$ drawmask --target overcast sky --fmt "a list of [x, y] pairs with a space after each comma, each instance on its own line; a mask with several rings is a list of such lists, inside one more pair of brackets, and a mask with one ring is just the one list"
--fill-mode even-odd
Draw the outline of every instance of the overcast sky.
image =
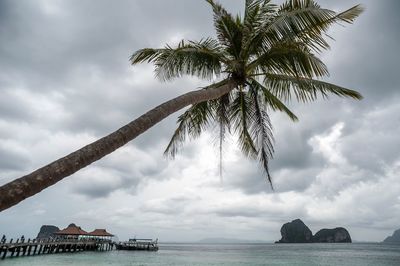
[[[199, 139], [186, 144], [182, 153], [173, 161], [163, 158], [163, 151], [176, 125], [177, 115], [173, 115], [121, 149], [14, 207], [0, 213], [0, 233], [11, 237], [36, 235], [42, 223], [64, 227], [73, 221], [87, 230], [104, 228], [124, 239], [134, 236], [159, 238], [164, 241], [190, 241], [211, 237], [269, 240], [279, 240], [281, 224], [300, 217], [315, 232], [321, 228], [346, 227], [355, 240], [380, 241], [400, 227], [400, 130], [399, 51], [400, 2], [396, 0], [349, 0], [329, 1], [318, 1], [325, 7], [339, 11], [361, 2], [367, 10], [353, 25], [333, 27], [330, 33], [336, 40], [331, 42], [332, 49], [321, 56], [329, 68], [331, 75], [328, 81], [360, 91], [366, 99], [359, 101], [332, 98], [328, 101], [321, 100], [311, 104], [290, 104], [301, 120], [295, 124], [282, 114], [272, 114], [276, 143], [275, 159], [271, 162], [275, 191], [271, 191], [257, 163], [242, 157], [236, 147], [234, 137], [226, 143], [224, 157], [224, 173], [222, 184], [218, 174], [218, 154], [213, 130]], [[200, 80], [188, 77], [164, 84], [155, 79], [150, 65], [129, 66], [128, 57], [142, 47], [158, 47], [184, 39], [198, 40], [203, 37], [214, 36], [211, 8], [202, 0], [147, 1], [43, 0], [0, 0], [0, 185], [21, 176], [113, 131], [163, 101], [206, 84]], [[233, 13], [243, 12], [243, 0], [220, 1]]]

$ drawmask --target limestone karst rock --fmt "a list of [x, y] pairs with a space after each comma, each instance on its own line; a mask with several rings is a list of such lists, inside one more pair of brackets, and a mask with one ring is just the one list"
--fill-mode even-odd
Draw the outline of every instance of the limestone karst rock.
[[54, 233], [60, 230], [58, 227], [51, 225], [42, 225], [39, 232], [37, 236], [38, 239], [49, 238], [54, 237]]
[[349, 233], [345, 228], [339, 227], [338, 228], [330, 229], [322, 229], [316, 233], [313, 237], [312, 241], [316, 243], [351, 243], [352, 241]]
[[[284, 224], [281, 229], [281, 233], [282, 239], [275, 243], [352, 243], [351, 237], [349, 233], [346, 229], [342, 227], [338, 227], [333, 229], [321, 229], [313, 236], [311, 230], [306, 226], [302, 220], [298, 219], [289, 222]], [[399, 238], [400, 236], [400, 229], [399, 231]]]
[[400, 229], [399, 229], [395, 231], [394, 232], [392, 236], [388, 236], [383, 242], [383, 243], [392, 244], [400, 244]]
[[312, 242], [312, 233], [310, 229], [299, 219], [296, 219], [291, 222], [287, 223], [282, 226], [281, 231], [282, 238], [277, 242], [280, 243], [308, 243]]

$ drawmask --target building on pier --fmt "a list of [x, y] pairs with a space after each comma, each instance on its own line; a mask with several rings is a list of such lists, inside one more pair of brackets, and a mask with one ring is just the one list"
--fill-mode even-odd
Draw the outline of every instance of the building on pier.
[[96, 229], [93, 231], [88, 233], [88, 236], [92, 238], [106, 240], [110, 240], [110, 242], [113, 236], [114, 238], [114, 235], [106, 231], [106, 229]]
[[71, 223], [68, 227], [59, 231], [54, 233], [57, 237], [68, 239], [76, 239], [87, 238], [88, 236], [88, 232], [87, 232], [80, 227], [75, 225], [74, 223]]
[[58, 238], [73, 239], [87, 239], [85, 238], [104, 240], [111, 240], [114, 235], [106, 231], [106, 229], [96, 229], [93, 231], [89, 233], [78, 226], [72, 223], [66, 228], [54, 233]]

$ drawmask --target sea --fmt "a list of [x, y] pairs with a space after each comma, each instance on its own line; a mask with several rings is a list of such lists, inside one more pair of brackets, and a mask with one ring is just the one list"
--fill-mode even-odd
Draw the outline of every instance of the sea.
[[170, 244], [161, 244], [158, 252], [140, 251], [114, 251], [70, 253], [11, 258], [0, 261], [0, 265], [13, 265], [17, 266], [28, 265], [52, 265], [56, 266], [85, 265], [105, 265], [109, 266], [116, 265], [195, 265], [266, 265], [325, 266], [400, 266], [400, 246], [366, 243], [338, 244], [186, 244], [168, 243]]

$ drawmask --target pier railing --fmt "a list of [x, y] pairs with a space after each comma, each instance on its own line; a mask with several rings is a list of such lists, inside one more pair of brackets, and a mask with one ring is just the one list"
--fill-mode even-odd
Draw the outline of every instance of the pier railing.
[[4, 259], [8, 257], [31, 256], [43, 254], [52, 254], [66, 252], [95, 251], [107, 251], [112, 250], [114, 245], [112, 241], [107, 239], [91, 238], [72, 239], [64, 238], [32, 239], [34, 240], [28, 239], [26, 242], [24, 238], [19, 238], [15, 242], [11, 238], [7, 243], [7, 239], [3, 237], [0, 242], [0, 259]]

